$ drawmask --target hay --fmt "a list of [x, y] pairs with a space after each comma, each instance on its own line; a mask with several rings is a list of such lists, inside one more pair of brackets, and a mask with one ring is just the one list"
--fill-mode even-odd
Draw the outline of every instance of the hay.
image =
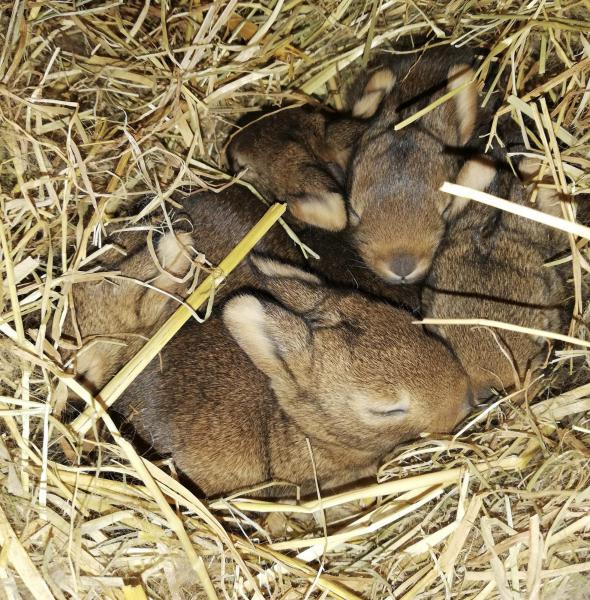
[[[510, 114], [520, 126], [528, 156], [539, 158], [554, 189], [580, 197], [588, 192], [590, 8], [579, 0], [481, 2], [303, 0], [262, 3], [214, 2], [14, 2], [5, 3], [0, 19], [0, 181], [2, 267], [0, 274], [0, 371], [2, 436], [0, 440], [0, 594], [8, 598], [321, 598], [538, 598], [587, 597], [590, 568], [590, 406], [586, 350], [567, 345], [558, 351], [546, 377], [521, 393], [498, 399], [454, 437], [426, 438], [401, 448], [379, 472], [379, 483], [307, 503], [267, 503], [240, 497], [203, 503], [175, 480], [173, 466], [143, 461], [105, 416], [110, 437], [88, 435], [89, 456], [72, 429], [59, 422], [67, 375], [54, 348], [44, 340], [50, 322], [56, 339], [71, 306], [71, 282], [88, 277], [100, 255], [104, 228], [118, 209], [149, 193], [156, 198], [144, 212], [159, 208], [182, 187], [221, 189], [228, 182], [219, 154], [237, 117], [262, 105], [305, 100], [307, 93], [340, 108], [346, 67], [359, 68], [372, 48], [407, 47], [407, 39], [428, 37], [431, 44], [479, 45], [489, 50], [477, 77], [484, 81], [491, 65], [508, 76], [509, 90], [499, 114]], [[569, 336], [587, 341], [585, 287], [588, 268], [586, 240], [572, 238], [572, 295], [576, 300]], [[30, 314], [42, 323], [36, 339], [25, 330]], [[139, 226], [142, 215], [116, 221], [121, 228]], [[483, 92], [486, 100], [498, 92], [496, 77]], [[71, 449], [71, 460], [60, 453], [64, 440]], [[490, 139], [498, 136], [493, 122]]]

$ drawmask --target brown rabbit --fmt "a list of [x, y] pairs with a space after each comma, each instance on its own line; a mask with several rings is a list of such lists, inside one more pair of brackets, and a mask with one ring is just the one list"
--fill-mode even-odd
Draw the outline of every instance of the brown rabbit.
[[[73, 317], [65, 321], [65, 338], [74, 338], [77, 330], [83, 345], [68, 358], [74, 362], [78, 376], [94, 392], [100, 390], [113, 374], [125, 364], [175, 309], [186, 295], [192, 282], [192, 260], [196, 255], [194, 239], [198, 239], [198, 251], [203, 250], [210, 264], [217, 265], [265, 213], [264, 205], [242, 188], [235, 187], [218, 195], [205, 193], [184, 199], [188, 212], [179, 212], [178, 207], [171, 207], [169, 212], [176, 215], [172, 231], [154, 237], [158, 265], [148, 249], [146, 230], [157, 231], [161, 225], [155, 216], [149, 227], [136, 226], [110, 232], [109, 241], [120, 249], [107, 251], [95, 262], [105, 271], [120, 273], [120, 277], [75, 283], [72, 287]], [[279, 252], [287, 258], [298, 259], [300, 254], [284, 233], [274, 229], [267, 234], [257, 248], [270, 254]], [[251, 269], [240, 266], [219, 291], [222, 296], [241, 286], [251, 284]], [[150, 283], [150, 288], [138, 282]], [[201, 279], [207, 274], [205, 269]], [[143, 202], [137, 208], [143, 208]]]
[[[437, 247], [444, 233], [446, 222], [457, 213], [457, 205], [449, 205], [447, 196], [438, 190], [445, 180], [455, 181], [469, 151], [479, 151], [480, 142], [475, 139], [475, 148], [464, 148], [472, 140], [478, 124], [478, 95], [473, 67], [474, 58], [469, 51], [447, 48], [418, 55], [377, 60], [377, 70], [367, 79], [364, 75], [356, 86], [366, 81], [360, 95], [352, 93], [352, 115], [370, 118], [370, 125], [358, 142], [349, 167], [347, 193], [350, 205], [351, 236], [366, 265], [392, 284], [418, 281], [426, 275]], [[399, 131], [394, 130], [395, 124], [457, 87], [456, 96]]]
[[[209, 497], [272, 480], [302, 485], [304, 493], [314, 492], [314, 467], [322, 490], [333, 488], [373, 473], [378, 461], [397, 444], [424, 431], [449, 432], [469, 411], [471, 394], [465, 373], [450, 351], [440, 342], [412, 323], [412, 315], [359, 293], [328, 288], [316, 276], [285, 263], [261, 257], [252, 259], [258, 291], [239, 291], [204, 325], [189, 323], [162, 352], [162, 365], [155, 359], [114, 407], [128, 418], [140, 437], [161, 454], [170, 453], [180, 470]], [[292, 493], [292, 489], [283, 488], [270, 494]]]
[[[549, 228], [513, 214], [497, 210], [474, 202], [465, 208], [459, 217], [452, 222], [435, 258], [423, 291], [424, 316], [432, 318], [481, 318], [560, 333], [563, 325], [564, 278], [558, 269], [545, 267], [544, 262], [565, 248], [565, 236]], [[527, 369], [537, 368], [546, 354], [545, 339], [505, 330], [449, 325], [434, 327], [451, 346], [467, 371], [480, 398], [488, 396], [491, 388], [503, 390], [519, 385]], [[500, 171], [491, 182], [489, 193], [523, 204], [527, 201], [527, 189], [511, 172]], [[546, 190], [538, 192], [537, 207], [546, 212], [560, 214], [559, 197]], [[468, 167], [473, 171], [466, 179], [472, 182], [489, 180], [489, 171], [473, 163]]]
[[226, 151], [228, 162], [234, 172], [244, 171], [243, 178], [255, 185], [268, 199], [287, 203], [290, 212], [298, 221], [330, 231], [342, 231], [347, 225], [348, 219], [344, 194], [345, 172], [354, 142], [366, 127], [366, 123], [309, 106], [285, 108], [279, 111], [267, 114], [248, 124], [232, 137]]
[[[70, 358], [74, 362], [78, 376], [94, 392], [100, 390], [108, 380], [141, 346], [158, 325], [162, 323], [178, 305], [169, 295], [184, 294], [190, 285], [191, 257], [191, 234], [182, 232], [166, 232], [157, 242], [157, 266], [145, 244], [134, 253], [117, 261], [116, 270], [120, 272], [120, 277], [74, 283], [72, 289], [74, 315], [66, 320], [64, 331], [66, 337], [74, 338], [77, 329], [83, 345]], [[135, 280], [149, 283], [150, 287], [143, 286]]]

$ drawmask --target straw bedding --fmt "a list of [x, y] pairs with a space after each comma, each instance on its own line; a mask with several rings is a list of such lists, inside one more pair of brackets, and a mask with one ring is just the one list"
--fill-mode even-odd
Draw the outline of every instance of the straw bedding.
[[[65, 371], [51, 345], [40, 343], [49, 322], [60, 323], [70, 309], [70, 285], [91, 269], [102, 244], [103, 225], [138, 197], [151, 193], [165, 199], [180, 188], [220, 187], [227, 182], [219, 154], [234, 122], [245, 112], [313, 96], [339, 109], [348, 70], [358, 69], [373, 47], [406, 49], [411, 38], [433, 44], [468, 44], [485, 48], [491, 66], [502, 68], [510, 83], [502, 108], [521, 124], [523, 113], [532, 119], [522, 130], [533, 152], [543, 156], [558, 189], [578, 196], [588, 191], [590, 20], [589, 3], [575, 0], [468, 2], [353, 0], [246, 2], [56, 1], [36, 2], [2, 2], [0, 37], [1, 332], [0, 353], [0, 595], [7, 598], [444, 598], [590, 598], [590, 386], [586, 372], [587, 344], [560, 345], [537, 397], [499, 399], [454, 437], [426, 438], [400, 449], [380, 471], [377, 484], [295, 506], [238, 499], [202, 503], [175, 480], [172, 465], [143, 462], [106, 419], [111, 434], [90, 430], [85, 446], [60, 420], [66, 398]], [[571, 291], [575, 301], [570, 336], [587, 340], [585, 287], [588, 268], [585, 239], [573, 244]], [[42, 323], [37, 342], [25, 328], [29, 315]], [[138, 225], [134, 220], [121, 218], [120, 227]]]

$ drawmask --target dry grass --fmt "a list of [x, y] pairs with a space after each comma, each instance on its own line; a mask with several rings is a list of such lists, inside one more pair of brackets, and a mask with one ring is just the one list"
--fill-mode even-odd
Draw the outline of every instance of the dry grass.
[[[492, 63], [509, 75], [509, 89], [500, 113], [512, 113], [528, 145], [527, 154], [541, 158], [544, 172], [559, 191], [579, 195], [589, 191], [590, 6], [579, 0], [488, 1], [278, 0], [267, 4], [240, 2], [22, 2], [3, 2], [0, 18], [0, 245], [1, 249], [0, 446], [0, 595], [9, 598], [345, 598], [577, 598], [590, 596], [590, 385], [584, 383], [588, 350], [574, 345], [561, 346], [539, 392], [498, 399], [454, 438], [427, 438], [402, 449], [380, 470], [379, 483], [305, 504], [265, 503], [244, 498], [202, 503], [175, 480], [173, 467], [142, 461], [105, 415], [110, 437], [89, 436], [90, 455], [59, 417], [65, 398], [64, 369], [53, 346], [42, 341], [51, 322], [55, 339], [70, 309], [71, 284], [92, 269], [106, 224], [118, 207], [149, 192], [157, 195], [153, 208], [183, 186], [219, 187], [227, 183], [219, 153], [238, 115], [266, 103], [277, 105], [311, 94], [339, 108], [345, 67], [359, 68], [372, 47], [395, 48], [409, 36], [428, 37], [431, 44], [474, 44], [489, 50], [478, 76], [484, 79]], [[586, 240], [572, 238], [572, 297], [576, 298], [569, 335], [586, 341], [584, 282], [588, 270]], [[23, 323], [32, 314], [43, 323], [37, 341], [29, 337]], [[134, 226], [134, 219], [122, 219], [121, 227]], [[494, 82], [485, 93], [497, 93]]]

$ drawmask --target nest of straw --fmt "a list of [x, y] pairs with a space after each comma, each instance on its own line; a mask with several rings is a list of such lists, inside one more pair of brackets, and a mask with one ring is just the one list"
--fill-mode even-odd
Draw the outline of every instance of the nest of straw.
[[[571, 257], [574, 309], [569, 335], [580, 342], [561, 347], [546, 375], [543, 392], [522, 402], [503, 397], [470, 422], [455, 437], [426, 438], [401, 448], [377, 475], [376, 484], [307, 503], [268, 503], [238, 497], [202, 503], [175, 479], [171, 466], [142, 460], [110, 423], [110, 435], [87, 437], [91, 453], [60, 418], [70, 381], [52, 346], [43, 342], [49, 323], [61, 323], [71, 308], [71, 284], [85, 275], [101, 252], [104, 227], [123, 206], [148, 193], [164, 200], [180, 188], [217, 188], [227, 183], [219, 153], [237, 118], [247, 111], [314, 97], [339, 109], [346, 71], [361, 68], [373, 48], [408, 48], [411, 43], [474, 45], [485, 49], [488, 63], [509, 76], [501, 113], [512, 113], [532, 153], [542, 156], [557, 189], [577, 196], [588, 192], [590, 7], [580, 0], [476, 2], [327, 0], [179, 2], [12, 1], [3, 3], [0, 18], [0, 245], [2, 258], [0, 276], [0, 596], [8, 598], [347, 598], [588, 598], [590, 563], [590, 385], [586, 373], [585, 280], [588, 269], [586, 241], [573, 240]], [[25, 326], [30, 315], [42, 324], [36, 339]], [[493, 81], [485, 93], [498, 93]]]

